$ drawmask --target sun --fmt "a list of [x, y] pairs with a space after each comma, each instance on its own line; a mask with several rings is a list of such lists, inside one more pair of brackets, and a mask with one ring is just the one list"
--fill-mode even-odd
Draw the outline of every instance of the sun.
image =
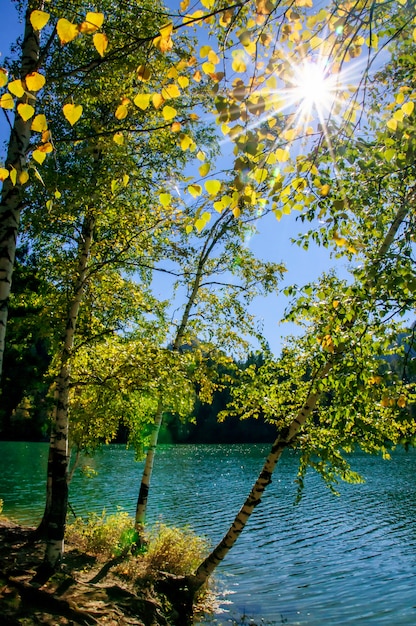
[[329, 114], [336, 100], [336, 94], [339, 87], [339, 77], [331, 73], [329, 67], [321, 59], [317, 61], [304, 60], [301, 64], [293, 67], [292, 87], [289, 91], [290, 95], [290, 99], [297, 109], [297, 116], [299, 121], [307, 123], [317, 117], [322, 124], [326, 114]]

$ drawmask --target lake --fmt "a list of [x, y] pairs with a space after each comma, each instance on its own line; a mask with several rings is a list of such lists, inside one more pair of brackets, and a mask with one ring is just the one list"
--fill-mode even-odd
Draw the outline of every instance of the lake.
[[[354, 455], [353, 467], [368, 479], [364, 485], [340, 485], [341, 497], [333, 496], [314, 472], [307, 475], [304, 498], [295, 506], [297, 461], [295, 453], [288, 451], [278, 466], [272, 483], [250, 519], [247, 527], [221, 567], [217, 576], [220, 605], [215, 624], [232, 624], [244, 614], [259, 624], [285, 624], [289, 626], [386, 625], [416, 625], [416, 450], [398, 450], [390, 461], [358, 454]], [[268, 451], [267, 445], [165, 445], [158, 449], [149, 501], [149, 521], [161, 520], [165, 523], [180, 526], [188, 525], [214, 542], [220, 540], [246, 497]], [[134, 462], [134, 453], [121, 446], [111, 445], [86, 462], [99, 473], [92, 479], [77, 471], [70, 489], [70, 503], [78, 516], [91, 511], [113, 513], [119, 506], [133, 515], [141, 476], [142, 464]], [[0, 496], [4, 501], [4, 514], [24, 523], [37, 524], [43, 512], [47, 453], [47, 444], [0, 442]]]

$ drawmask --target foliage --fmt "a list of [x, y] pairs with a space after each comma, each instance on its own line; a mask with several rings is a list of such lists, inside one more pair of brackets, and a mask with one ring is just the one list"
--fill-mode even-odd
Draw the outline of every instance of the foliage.
[[101, 560], [106, 560], [120, 554], [125, 552], [130, 546], [134, 544], [135, 538], [134, 527], [131, 519], [127, 513], [122, 510], [108, 516], [105, 510], [100, 515], [93, 513], [89, 514], [87, 521], [78, 516], [74, 522], [68, 525], [66, 531], [66, 539], [80, 550], [93, 554]]

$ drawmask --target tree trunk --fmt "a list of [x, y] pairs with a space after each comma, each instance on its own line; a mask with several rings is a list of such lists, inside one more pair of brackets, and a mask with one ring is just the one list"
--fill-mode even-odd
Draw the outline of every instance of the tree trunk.
[[140, 544], [144, 544], [144, 529], [146, 518], [147, 503], [154, 460], [159, 434], [163, 419], [163, 408], [160, 402], [158, 408], [152, 428], [149, 445], [146, 456], [145, 464], [136, 507], [135, 526], [139, 539]]
[[[31, 128], [32, 118], [25, 122], [16, 110], [14, 122], [10, 135], [5, 167], [9, 172], [16, 175], [16, 181], [14, 185], [10, 176], [4, 180], [1, 194], [0, 211], [0, 377], [2, 371], [8, 310], [8, 303], [11, 289], [12, 275], [15, 259], [16, 244], [20, 220], [20, 216], [23, 204], [22, 200], [23, 192], [19, 177], [25, 165], [31, 134]], [[32, 28], [29, 18], [31, 12], [30, 7], [26, 14], [25, 28], [22, 46], [21, 67], [21, 78], [23, 82], [27, 75], [37, 69], [39, 57], [39, 33]], [[28, 97], [25, 93], [21, 98], [17, 98], [17, 104], [27, 102]], [[31, 91], [30, 104], [34, 105], [36, 97]]]
[[45, 557], [45, 565], [50, 569], [56, 569], [62, 558], [64, 547], [64, 538], [68, 500], [68, 465], [69, 461], [68, 450], [68, 408], [70, 373], [70, 358], [72, 353], [77, 319], [87, 279], [87, 264], [90, 253], [93, 235], [94, 221], [92, 217], [86, 216], [84, 222], [79, 248], [79, 264], [73, 298], [69, 308], [61, 358], [59, 372], [57, 376], [54, 414], [55, 418], [52, 426], [49, 451], [47, 484], [51, 491], [47, 495], [47, 504], [43, 523], [45, 527], [47, 543]]

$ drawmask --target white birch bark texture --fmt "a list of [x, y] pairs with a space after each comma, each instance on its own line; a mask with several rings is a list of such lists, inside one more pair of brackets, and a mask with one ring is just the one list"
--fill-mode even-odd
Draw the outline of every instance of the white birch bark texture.
[[[13, 125], [11, 129], [5, 166], [10, 172], [16, 171], [16, 181], [14, 185], [10, 176], [4, 180], [1, 193], [0, 210], [0, 377], [2, 372], [8, 310], [8, 304], [10, 295], [17, 239], [21, 212], [23, 205], [23, 192], [19, 177], [25, 166], [31, 134], [31, 127], [32, 119], [25, 121], [16, 111]], [[39, 33], [33, 29], [29, 19], [30, 9], [26, 14], [24, 37], [21, 48], [21, 70], [20, 77], [24, 84], [25, 77], [38, 68], [39, 54]], [[29, 96], [25, 95], [17, 99], [16, 108], [20, 102], [26, 102]], [[34, 107], [35, 95], [31, 92], [27, 92], [31, 94], [30, 103]]]

